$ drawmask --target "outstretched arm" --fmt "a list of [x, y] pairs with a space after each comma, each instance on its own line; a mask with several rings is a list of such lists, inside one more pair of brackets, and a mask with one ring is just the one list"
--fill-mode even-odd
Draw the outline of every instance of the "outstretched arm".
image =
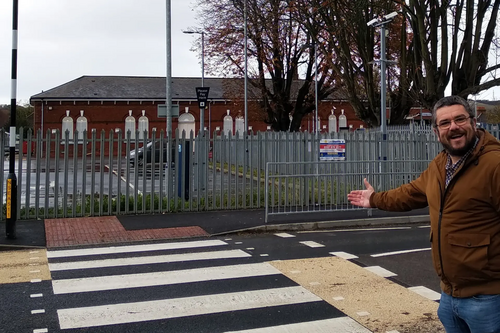
[[350, 192], [347, 196], [348, 200], [354, 205], [359, 206], [366, 208], [372, 208], [370, 205], [370, 197], [374, 191], [373, 187], [372, 187], [365, 177], [364, 179], [364, 184], [366, 188], [365, 190], [354, 190]]

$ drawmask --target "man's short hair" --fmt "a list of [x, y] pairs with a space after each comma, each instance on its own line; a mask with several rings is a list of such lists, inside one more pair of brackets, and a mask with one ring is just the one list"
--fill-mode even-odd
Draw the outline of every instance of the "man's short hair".
[[440, 99], [434, 106], [432, 112], [432, 122], [434, 126], [436, 123], [436, 111], [441, 108], [443, 107], [457, 105], [462, 105], [471, 118], [475, 118], [475, 113], [470, 104], [466, 100], [459, 96], [453, 95], [455, 96], [448, 96]]

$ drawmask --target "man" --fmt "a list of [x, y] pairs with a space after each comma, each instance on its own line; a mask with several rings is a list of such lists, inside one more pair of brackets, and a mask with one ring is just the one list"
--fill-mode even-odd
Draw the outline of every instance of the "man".
[[391, 211], [405, 211], [429, 206], [431, 225], [430, 239], [434, 266], [441, 280], [442, 295], [438, 311], [438, 315], [448, 333], [479, 333], [500, 332], [500, 144], [498, 140], [483, 129], [476, 129], [474, 113], [467, 101], [456, 95], [440, 99], [433, 108], [433, 121], [434, 131], [445, 150], [436, 156], [419, 178], [398, 188], [377, 194], [365, 178], [364, 183], [367, 190], [356, 190], [348, 193], [348, 200], [354, 205]]

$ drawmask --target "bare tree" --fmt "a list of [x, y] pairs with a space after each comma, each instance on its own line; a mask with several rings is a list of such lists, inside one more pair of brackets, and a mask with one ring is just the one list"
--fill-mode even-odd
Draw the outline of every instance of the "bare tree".
[[[382, 93], [387, 94], [391, 124], [403, 123], [411, 107], [419, 105], [429, 108], [451, 88], [451, 93], [465, 98], [500, 84], [498, 59], [493, 51], [499, 51], [500, 41], [495, 34], [500, 0], [459, 0], [455, 1], [421, 0], [296, 0], [283, 1], [248, 0], [248, 28], [251, 84], [260, 91], [262, 106], [267, 115], [267, 120], [277, 130], [285, 130], [289, 127], [288, 114], [293, 113], [292, 130], [297, 130], [303, 116], [314, 110], [314, 47], [318, 49], [319, 58], [318, 75], [319, 97], [323, 98], [334, 91], [341, 92], [353, 107], [358, 118], [373, 126], [380, 125], [380, 101]], [[243, 75], [243, 0], [199, 0], [203, 9], [204, 29], [210, 32], [210, 52], [213, 72], [239, 77]], [[388, 68], [388, 91], [380, 92], [380, 72], [377, 64], [381, 56], [379, 31], [366, 25], [368, 21], [393, 11], [402, 12], [387, 27], [388, 34], [386, 55], [391, 64]], [[298, 73], [305, 77], [297, 86]]]
[[499, 42], [495, 32], [500, 1], [483, 0], [437, 1], [409, 0], [405, 1], [365, 0], [352, 1], [344, 0], [315, 0], [311, 4], [316, 10], [313, 15], [308, 14], [307, 3], [299, 12], [305, 15], [304, 21], [312, 20], [315, 26], [323, 27], [321, 37], [331, 40], [328, 46], [334, 46], [331, 50], [326, 49], [322, 51], [335, 53], [330, 59], [330, 68], [338, 73], [349, 100], [359, 118], [372, 125], [380, 125], [380, 75], [375, 65], [380, 56], [380, 37], [373, 28], [368, 28], [366, 23], [372, 19], [394, 11], [403, 12], [387, 28], [389, 34], [387, 38], [387, 59], [394, 63], [388, 70], [389, 84], [387, 94], [391, 110], [390, 123], [402, 123], [411, 107], [418, 105], [431, 108], [437, 100], [445, 95], [445, 90], [451, 86], [451, 93], [466, 98], [470, 95], [500, 85], [500, 78], [495, 74], [500, 67], [497, 59], [491, 60], [492, 52], [498, 50]]
[[[204, 29], [209, 37], [206, 49], [209, 57], [208, 64], [209, 72], [240, 78], [244, 76], [244, 33], [243, 35], [245, 1], [247, 2], [248, 70], [249, 83], [258, 94], [257, 99], [261, 101], [261, 106], [266, 115], [266, 120], [276, 131], [297, 131], [304, 116], [315, 109], [314, 98], [314, 39], [303, 23], [297, 20], [296, 7], [294, 1], [266, 0], [199, 0]], [[318, 97], [323, 98], [334, 91], [334, 78], [324, 63], [324, 58], [320, 55], [318, 59]], [[299, 81], [299, 73], [304, 78]], [[291, 125], [289, 115], [293, 116]]]
[[485, 115], [487, 123], [496, 124], [500, 124], [500, 106], [496, 106], [492, 109], [490, 109], [485, 112]]
[[476, 94], [492, 87], [500, 85], [500, 78], [495, 74], [500, 67], [496, 59], [491, 60], [493, 50], [499, 47], [498, 36], [495, 36], [500, 0], [493, 1], [489, 0], [430, 1], [413, 0], [403, 3], [406, 16], [414, 35], [408, 49], [416, 66], [412, 76], [407, 77], [415, 85], [418, 99], [429, 108], [440, 98], [444, 96], [446, 87], [451, 83], [451, 93], [466, 98], [472, 94]]

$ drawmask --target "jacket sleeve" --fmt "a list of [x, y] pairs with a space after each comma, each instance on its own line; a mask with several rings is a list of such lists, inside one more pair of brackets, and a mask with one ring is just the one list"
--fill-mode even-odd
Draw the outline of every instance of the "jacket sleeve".
[[500, 163], [495, 169], [493, 173], [491, 181], [492, 187], [490, 196], [491, 196], [494, 208], [500, 217]]
[[375, 208], [388, 211], [409, 211], [415, 209], [423, 208], [428, 206], [427, 197], [425, 191], [429, 172], [427, 168], [416, 180], [392, 190], [377, 193], [373, 193], [370, 198], [370, 205]]

